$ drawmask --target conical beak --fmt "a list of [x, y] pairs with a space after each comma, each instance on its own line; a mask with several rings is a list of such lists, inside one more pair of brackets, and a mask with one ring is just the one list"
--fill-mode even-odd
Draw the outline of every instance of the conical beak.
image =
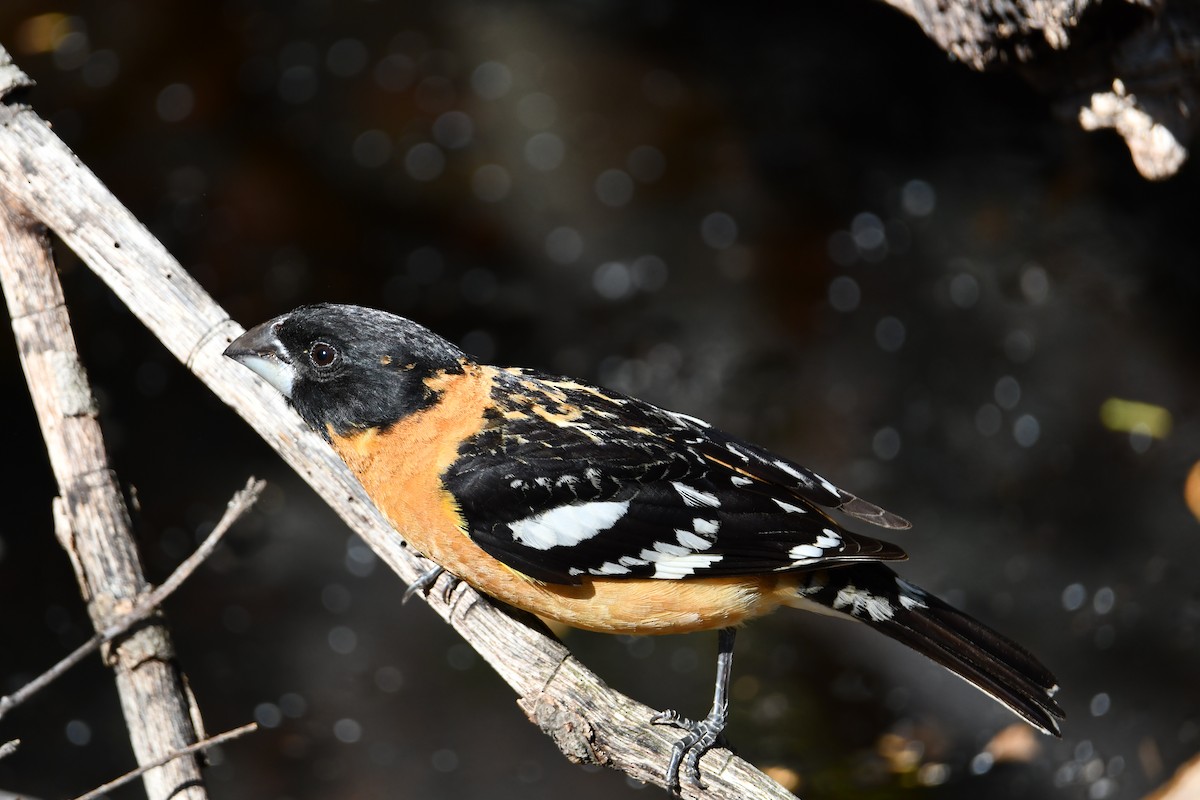
[[285, 315], [273, 319], [252, 328], [231, 342], [225, 350], [224, 355], [240, 363], [260, 376], [290, 400], [296, 375], [291, 354], [278, 337], [278, 330], [286, 319]]

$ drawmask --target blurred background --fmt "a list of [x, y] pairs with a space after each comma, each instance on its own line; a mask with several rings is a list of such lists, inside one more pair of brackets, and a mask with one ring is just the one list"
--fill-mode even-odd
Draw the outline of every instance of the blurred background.
[[[570, 373], [702, 418], [796, 459], [916, 524], [893, 538], [913, 556], [900, 571], [1026, 645], [1058, 674], [1068, 717], [1063, 741], [1028, 734], [1005, 709], [902, 647], [856, 626], [786, 611], [752, 624], [739, 636], [730, 737], [743, 755], [807, 798], [1142, 798], [1200, 750], [1200, 526], [1185, 502], [1185, 480], [1200, 455], [1197, 164], [1158, 185], [1140, 179], [1114, 133], [1087, 134], [1052, 113], [1053, 102], [1011, 74], [978, 74], [950, 61], [908, 19], [877, 1], [744, 4], [650, 0], [371, 2], [228, 0], [219, 3], [7, 0], [0, 7], [0, 41], [38, 85], [25, 98], [238, 321], [248, 326], [308, 301], [357, 302], [412, 316], [485, 360]], [[186, 373], [69, 251], [59, 249], [65, 291], [120, 480], [139, 498], [138, 532], [150, 580], [161, 581], [209, 529], [249, 473], [271, 480], [262, 503], [167, 606], [179, 656], [212, 733], [256, 719], [264, 730], [214, 753], [209, 788], [220, 799], [645, 797], [619, 773], [570, 766], [517, 709], [510, 689], [419, 602], [399, 607], [403, 586], [234, 415]], [[9, 502], [0, 526], [0, 691], [11, 693], [91, 632], [68, 563], [51, 534], [52, 479], [10, 336], [0, 336]], [[77, 795], [133, 766], [110, 676], [95, 657], [3, 721], [0, 741], [21, 737], [20, 752], [0, 762], [0, 789], [46, 798]], [[628, 639], [566, 631], [566, 644], [616, 688], [652, 706], [703, 714], [710, 698], [716, 635]], [[112, 796], [143, 797], [139, 783]]]

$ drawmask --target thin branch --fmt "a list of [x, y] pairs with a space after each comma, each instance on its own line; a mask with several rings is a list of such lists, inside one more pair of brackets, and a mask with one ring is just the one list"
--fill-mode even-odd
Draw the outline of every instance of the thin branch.
[[149, 616], [209, 557], [221, 539], [237, 520], [253, 506], [265, 486], [265, 482], [250, 477], [245, 487], [234, 495], [221, 519], [193, 554], [180, 564], [162, 584], [140, 598], [129, 612], [117, 619], [101, 633], [97, 633], [48, 670], [12, 694], [0, 698], [0, 718], [44, 688], [102, 645], [112, 641]]
[[200, 741], [177, 750], [153, 762], [139, 767], [82, 795], [72, 800], [93, 800], [137, 778], [150, 770], [164, 765], [177, 758], [207, 749], [258, 730], [258, 723], [250, 723]]
[[[234, 494], [221, 518], [196, 551], [181, 563], [164, 582], [140, 600], [134, 612], [143, 616], [147, 615], [178, 589], [212, 553], [228, 530], [256, 503], [266, 485], [265, 481], [250, 477], [243, 488]], [[115, 638], [129, 629], [136, 620], [128, 622], [120, 621], [105, 632], [106, 638]]]
[[[12, 104], [0, 105], [0, 190], [17, 198], [58, 235], [178, 359], [255, 430], [405, 582], [412, 583], [430, 566], [406, 547], [327, 444], [303, 423], [280, 395], [221, 354], [228, 343], [245, 330], [229, 316], [30, 108]], [[622, 771], [639, 781], [665, 786], [665, 771], [674, 741], [673, 733], [649, 724], [657, 712], [609, 688], [534, 619], [519, 620], [496, 607], [463, 582], [446, 598], [436, 591], [423, 597], [433, 610], [448, 622], [516, 692], [519, 706], [573, 762], [601, 764]], [[700, 763], [706, 790], [684, 781], [682, 795], [710, 800], [756, 800], [793, 798], [789, 792], [745, 761], [720, 748], [706, 754]]]
[[21, 743], [21, 739], [12, 739], [0, 745], [0, 760], [15, 753]]

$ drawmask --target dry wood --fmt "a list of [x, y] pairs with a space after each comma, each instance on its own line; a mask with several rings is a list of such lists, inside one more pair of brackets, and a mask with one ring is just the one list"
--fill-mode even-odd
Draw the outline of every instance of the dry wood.
[[[44, 228], [20, 210], [19, 202], [0, 190], [0, 275], [24, 371], [61, 495], [55, 506], [60, 542], [69, 554], [95, 630], [105, 631], [150, 589], [143, 575], [123, 497], [109, 466], [92, 396], [76, 349]], [[112, 666], [135, 757], [141, 765], [193, 743], [196, 738], [168, 632], [161, 621], [152, 621], [108, 647], [104, 658]], [[200, 800], [206, 797], [195, 758], [184, 758], [145, 774], [146, 791], [152, 800]]]
[[[64, 241], [116, 294], [166, 347], [219, 397], [237, 411], [406, 582], [413, 582], [430, 565], [407, 549], [325, 442], [311, 432], [276, 392], [222, 355], [224, 346], [243, 331], [49, 129], [48, 125], [26, 106], [0, 105], [0, 190], [17, 199]], [[610, 689], [539, 624], [518, 620], [495, 607], [464, 583], [459, 585], [445, 602], [437, 591], [426, 598], [433, 609], [451, 624], [512, 687], [525, 714], [549, 734], [570, 760], [614, 767], [638, 779], [665, 786], [664, 772], [676, 732], [648, 725], [655, 711]], [[748, 800], [793, 797], [779, 784], [726, 750], [713, 750], [701, 761], [705, 791], [684, 781], [683, 796]]]
[[1051, 97], [1062, 114], [1087, 130], [1112, 127], [1126, 142], [1137, 170], [1148, 179], [1162, 179], [1174, 175], [1186, 160], [1200, 121], [1200, 9], [1193, 3], [1168, 3], [1163, 0], [1128, 0], [1124, 3], [1069, 0], [883, 0], [913, 18], [925, 33], [952, 57], [979, 70], [1004, 66], [1013, 67]]

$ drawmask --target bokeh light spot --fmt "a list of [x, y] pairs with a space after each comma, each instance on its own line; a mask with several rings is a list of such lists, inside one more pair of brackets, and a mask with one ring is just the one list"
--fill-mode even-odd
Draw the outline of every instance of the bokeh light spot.
[[502, 166], [495, 164], [486, 164], [476, 170], [471, 179], [471, 186], [473, 194], [483, 202], [494, 203], [504, 200], [510, 193], [512, 186], [512, 181], [507, 170]]
[[701, 222], [700, 229], [701, 238], [707, 246], [717, 250], [724, 250], [736, 243], [738, 235], [738, 225], [732, 216], [724, 212], [717, 211], [706, 215]]
[[875, 329], [875, 336], [878, 346], [886, 352], [892, 353], [897, 352], [902, 348], [906, 338], [906, 330], [904, 324], [898, 319], [890, 315], [879, 320]]
[[924, 217], [930, 215], [936, 207], [936, 192], [930, 184], [920, 179], [909, 180], [901, 189], [901, 204], [904, 211], [909, 215], [915, 217]]
[[612, 207], [619, 207], [628, 204], [632, 199], [634, 191], [634, 183], [628, 173], [617, 169], [608, 169], [601, 173], [596, 179], [594, 186], [595, 192], [599, 200], [606, 205]]
[[442, 174], [445, 166], [445, 157], [441, 150], [434, 144], [426, 142], [417, 144], [410, 148], [405, 157], [405, 168], [410, 177], [418, 181], [427, 182], [434, 180]]
[[861, 298], [861, 293], [857, 282], [849, 276], [838, 276], [831, 281], [828, 290], [828, 299], [831, 306], [834, 310], [844, 313], [850, 312], [858, 308]]
[[527, 162], [535, 169], [542, 171], [550, 171], [556, 169], [563, 162], [565, 155], [565, 145], [562, 139], [554, 133], [546, 132], [541, 132], [530, 137], [526, 142], [524, 148], [524, 156]]
[[576, 229], [564, 226], [560, 226], [551, 231], [545, 238], [544, 249], [548, 258], [556, 264], [565, 265], [575, 263], [582, 256], [584, 245], [582, 237]]
[[473, 71], [471, 77], [471, 86], [480, 97], [487, 100], [496, 100], [508, 93], [512, 86], [512, 74], [507, 66], [497, 61], [489, 61], [479, 64]]
[[193, 111], [195, 100], [194, 92], [189, 85], [182, 83], [173, 83], [161, 89], [156, 99], [156, 111], [160, 119], [167, 123], [179, 122], [187, 118]]

